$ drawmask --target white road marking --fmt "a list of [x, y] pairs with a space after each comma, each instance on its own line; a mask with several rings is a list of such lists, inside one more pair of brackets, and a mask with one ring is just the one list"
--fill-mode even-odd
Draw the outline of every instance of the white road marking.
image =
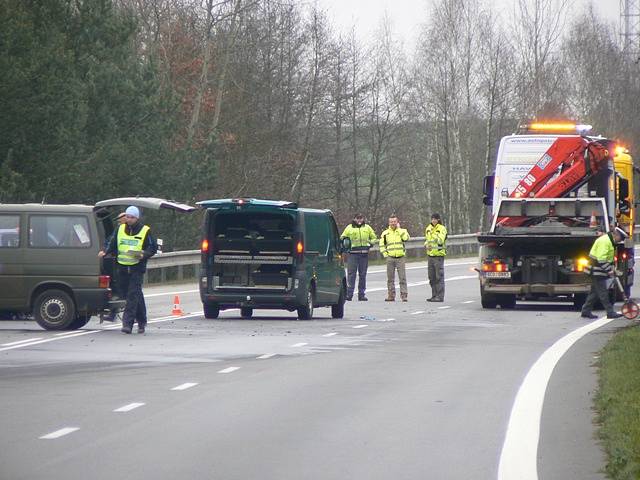
[[339, 334], [336, 332], [332, 332], [327, 334], [321, 335], [324, 337], [329, 337], [334, 336]]
[[65, 331], [67, 332], [63, 332], [54, 334], [56, 337], [69, 335], [74, 333], [77, 331]]
[[363, 325], [358, 325], [351, 327], [354, 329], [359, 329], [368, 327], [368, 324], [361, 324]]
[[302, 347], [308, 345], [308, 343], [302, 342], [301, 343], [297, 343], [290, 346], [295, 348], [299, 347]]
[[[445, 278], [445, 282], [462, 280], [471, 279], [477, 279], [477, 274], [475, 275], [468, 275], [458, 276], [447, 278]], [[430, 282], [426, 281], [419, 281], [421, 282], [408, 283], [407, 286], [410, 287], [421, 286], [426, 285]], [[374, 288], [367, 289], [367, 292], [387, 291], [387, 287], [380, 287]]]
[[79, 427], [66, 427], [50, 433], [39, 437], [39, 439], [56, 439], [79, 430]]
[[183, 294], [194, 293], [199, 292], [198, 288], [193, 290], [189, 290], [179, 291], [169, 292], [150, 294], [145, 294], [144, 297], [146, 298], [150, 298], [162, 296], [166, 296]]
[[145, 405], [145, 403], [139, 402], [136, 402], [129, 404], [118, 408], [112, 411], [115, 412], [121, 413], [124, 412], [128, 412], [135, 409]]
[[[461, 266], [468, 265], [475, 265], [479, 262], [476, 259], [475, 261], [467, 262], [449, 263], [445, 263], [445, 267]], [[406, 267], [406, 270], [427, 269], [429, 265], [423, 265], [417, 266]], [[370, 270], [366, 273], [371, 274], [386, 273], [386, 269], [382, 270]]]
[[476, 301], [474, 300], [470, 300], [461, 302], [463, 304], [468, 304], [473, 303]]
[[[62, 340], [75, 337], [103, 332], [109, 330], [118, 329], [122, 328], [120, 324], [115, 324], [101, 328], [103, 329], [87, 330], [81, 330], [70, 332], [64, 336], [53, 337], [41, 340], [0, 348], [0, 352], [34, 345], [42, 344], [54, 341]], [[178, 318], [183, 319], [202, 315], [204, 313], [202, 312], [196, 312], [178, 317], [173, 316], [161, 317], [148, 321], [148, 324], [164, 322], [174, 320]]]
[[187, 382], [189, 383], [184, 383], [175, 387], [171, 388], [172, 391], [182, 391], [193, 387], [199, 384], [197, 383]]
[[425, 311], [414, 311], [416, 312], [412, 312], [411, 315], [417, 315], [425, 313]]
[[218, 371], [218, 373], [223, 374], [231, 373], [240, 369], [240, 367], [229, 367], [222, 370]]
[[23, 343], [35, 341], [40, 340], [43, 338], [41, 337], [37, 337], [39, 338], [34, 338], [17, 341], [8, 343], [2, 344], [0, 346], [9, 346], [18, 345]]
[[537, 465], [537, 455], [539, 439], [541, 417], [545, 393], [551, 375], [558, 362], [571, 346], [584, 336], [612, 321], [604, 317], [571, 332], [560, 339], [544, 352], [531, 368], [524, 379], [517, 394], [512, 408], [499, 463], [498, 480], [538, 480]]
[[278, 354], [272, 353], [270, 354], [265, 354], [258, 357], [256, 358], [259, 359], [268, 359], [273, 357], [277, 355]]
[[440, 306], [442, 307], [438, 307], [438, 309], [448, 309], [452, 307], [450, 306]]

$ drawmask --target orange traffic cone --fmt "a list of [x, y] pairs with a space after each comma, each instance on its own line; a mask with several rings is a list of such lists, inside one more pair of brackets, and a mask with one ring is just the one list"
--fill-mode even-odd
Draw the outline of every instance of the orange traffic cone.
[[180, 316], [184, 314], [184, 313], [181, 308], [180, 303], [179, 295], [175, 295], [174, 300], [174, 306], [172, 311], [172, 315], [176, 316]]
[[598, 222], [596, 216], [596, 212], [592, 210], [592, 214], [590, 218], [590, 222], [589, 226], [590, 228], [594, 228], [598, 227]]

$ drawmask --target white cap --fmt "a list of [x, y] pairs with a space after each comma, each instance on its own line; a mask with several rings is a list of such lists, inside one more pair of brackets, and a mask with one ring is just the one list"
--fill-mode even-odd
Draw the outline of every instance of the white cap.
[[135, 206], [130, 206], [125, 210], [126, 215], [131, 216], [136, 218], [140, 218], [140, 213], [139, 209]]

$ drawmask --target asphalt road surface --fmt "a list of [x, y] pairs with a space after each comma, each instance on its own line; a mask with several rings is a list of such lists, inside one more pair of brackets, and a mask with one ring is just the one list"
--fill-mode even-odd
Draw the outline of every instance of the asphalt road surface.
[[[371, 266], [368, 278], [368, 302], [348, 302], [344, 320], [332, 320], [329, 308], [317, 309], [313, 321], [298, 321], [294, 312], [257, 310], [251, 320], [240, 319], [238, 310], [224, 311], [218, 320], [204, 320], [195, 284], [146, 288], [150, 322], [144, 335], [120, 333], [118, 325], [91, 323], [81, 330], [61, 333], [44, 331], [33, 321], [1, 321], [0, 331], [0, 479], [274, 479], [395, 479], [603, 480], [604, 457], [596, 441], [592, 400], [596, 384], [595, 359], [600, 348], [626, 321], [585, 321], [567, 304], [521, 304], [514, 310], [484, 310], [480, 307], [478, 283], [473, 259], [450, 259], [446, 266], [446, 302], [427, 304], [426, 264], [409, 264], [409, 302], [385, 303], [386, 281], [382, 266]], [[174, 295], [179, 294], [184, 317], [171, 317]]]

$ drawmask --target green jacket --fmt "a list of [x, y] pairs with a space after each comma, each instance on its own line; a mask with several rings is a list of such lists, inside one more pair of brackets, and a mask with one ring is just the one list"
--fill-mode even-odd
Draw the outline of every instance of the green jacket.
[[385, 258], [390, 257], [397, 258], [404, 257], [406, 253], [404, 242], [408, 241], [410, 237], [407, 229], [397, 228], [395, 230], [388, 228], [382, 232], [379, 244], [381, 252]]
[[351, 243], [350, 253], [367, 253], [377, 238], [373, 228], [367, 224], [359, 225], [351, 222], [344, 230], [340, 237], [341, 239], [348, 238], [350, 239]]
[[613, 264], [614, 260], [615, 248], [612, 238], [612, 233], [602, 235], [596, 239], [589, 253], [591, 264], [585, 268], [585, 272], [594, 276], [608, 277], [613, 270]]
[[425, 229], [425, 244], [428, 257], [429, 256], [446, 256], [446, 241], [448, 233], [446, 227], [439, 223], [434, 226], [431, 222]]

